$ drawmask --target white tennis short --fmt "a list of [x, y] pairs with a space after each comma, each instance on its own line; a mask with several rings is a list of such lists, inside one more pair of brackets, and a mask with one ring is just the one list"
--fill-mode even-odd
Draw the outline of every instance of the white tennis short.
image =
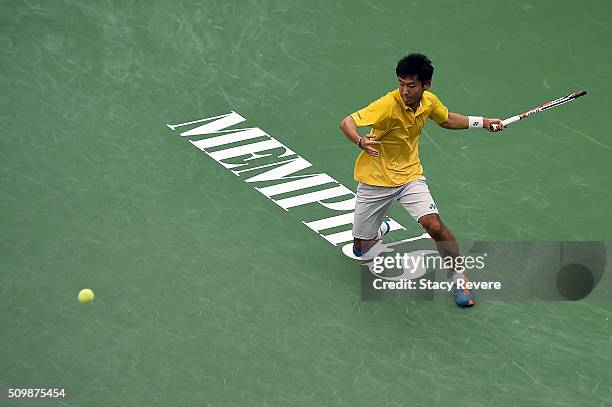
[[357, 187], [355, 213], [352, 233], [355, 238], [366, 240], [374, 239], [381, 224], [385, 219], [395, 202], [399, 201], [411, 216], [417, 221], [424, 215], [438, 213], [437, 207], [431, 195], [425, 179], [420, 179], [397, 187], [374, 186], [366, 184], [360, 182]]

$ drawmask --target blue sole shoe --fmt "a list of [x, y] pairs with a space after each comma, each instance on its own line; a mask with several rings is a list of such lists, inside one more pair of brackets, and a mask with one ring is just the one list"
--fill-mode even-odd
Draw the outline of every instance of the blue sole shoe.
[[[390, 230], [390, 226], [389, 222], [385, 220], [381, 225], [378, 230], [377, 233], [376, 240], [381, 240]], [[366, 251], [358, 250], [353, 244], [353, 253], [356, 257], [361, 258], [364, 254], [368, 252], [368, 250], [372, 247], [368, 247]]]
[[472, 307], [475, 303], [475, 296], [470, 288], [463, 288], [463, 289], [456, 287], [456, 283], [452, 288], [452, 293], [455, 297], [456, 305], [464, 307]]

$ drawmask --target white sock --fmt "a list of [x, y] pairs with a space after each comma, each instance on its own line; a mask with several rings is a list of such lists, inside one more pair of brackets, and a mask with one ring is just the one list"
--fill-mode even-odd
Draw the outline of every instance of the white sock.
[[389, 223], [383, 222], [380, 226], [377, 232], [377, 235], [376, 240], [381, 240], [385, 234], [386, 234], [389, 232], [390, 228], [388, 224]]
[[463, 272], [459, 272], [455, 271], [453, 274], [453, 281], [455, 282], [460, 279], [465, 279], [465, 276]]

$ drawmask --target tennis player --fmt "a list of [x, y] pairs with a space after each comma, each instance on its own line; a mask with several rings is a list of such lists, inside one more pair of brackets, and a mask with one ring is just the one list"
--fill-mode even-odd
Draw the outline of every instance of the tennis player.
[[[443, 128], [455, 130], [461, 129], [484, 128], [490, 131], [499, 131], [504, 129], [502, 120], [457, 114], [449, 111], [433, 93], [429, 92], [434, 69], [429, 59], [421, 54], [410, 54], [399, 61], [396, 68], [399, 87], [342, 120], [340, 127], [344, 134], [362, 150], [356, 161], [353, 178], [358, 181], [353, 229], [352, 233], [354, 238], [353, 251], [358, 258], [368, 259], [368, 251], [391, 229], [385, 219], [394, 203], [398, 201], [417, 222], [423, 227], [435, 242], [441, 256], [456, 259], [460, 252], [453, 233], [441, 221], [437, 206], [430, 193], [419, 158], [418, 144], [420, 135], [426, 121], [430, 119]], [[470, 306], [475, 302], [475, 295], [461, 283], [468, 281], [465, 273], [454, 268], [454, 293], [457, 305]], [[372, 129], [367, 136], [359, 136], [358, 127], [368, 126]], [[500, 126], [495, 130], [489, 128], [492, 123]]]

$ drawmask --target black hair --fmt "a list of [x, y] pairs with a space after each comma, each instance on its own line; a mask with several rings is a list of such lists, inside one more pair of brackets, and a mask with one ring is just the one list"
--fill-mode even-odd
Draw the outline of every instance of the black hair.
[[396, 69], [396, 73], [398, 77], [403, 78], [410, 76], [416, 75], [419, 80], [424, 84], [432, 79], [434, 68], [431, 64], [431, 62], [424, 54], [413, 53], [402, 58], [398, 63]]

